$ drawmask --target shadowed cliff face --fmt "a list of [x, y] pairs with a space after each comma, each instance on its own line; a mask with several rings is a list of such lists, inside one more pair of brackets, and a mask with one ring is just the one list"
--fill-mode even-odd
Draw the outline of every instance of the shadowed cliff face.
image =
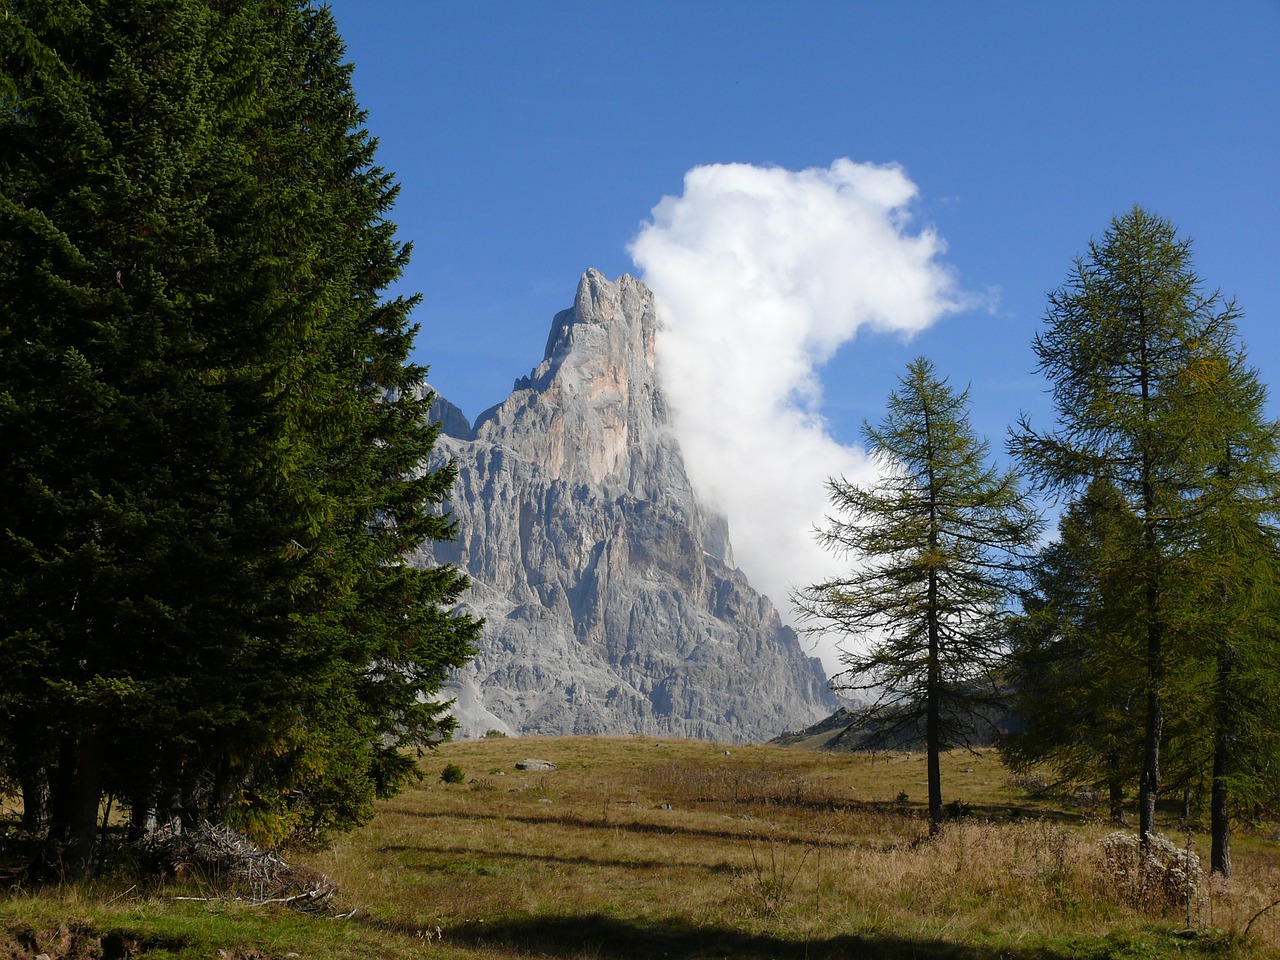
[[657, 323], [652, 294], [631, 276], [612, 282], [591, 270], [581, 279], [573, 308], [555, 316], [544, 359], [504, 402], [480, 415], [473, 430], [457, 410], [439, 401], [433, 413], [446, 424], [435, 455], [454, 458], [460, 468], [451, 506], [462, 535], [456, 544], [440, 544], [424, 559], [459, 563], [473, 579], [466, 606], [487, 619], [481, 651], [453, 683], [463, 735], [480, 735], [490, 729], [523, 734], [639, 733], [736, 741], [761, 740], [807, 725], [835, 709], [819, 662], [805, 655], [795, 635], [733, 565], [726, 525], [699, 505], [687, 477], [653, 365]]

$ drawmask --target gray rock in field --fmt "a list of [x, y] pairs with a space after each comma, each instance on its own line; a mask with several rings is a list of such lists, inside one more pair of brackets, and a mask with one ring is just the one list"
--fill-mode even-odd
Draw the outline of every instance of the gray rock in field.
[[611, 282], [593, 269], [581, 279], [573, 306], [553, 318], [544, 358], [502, 403], [480, 414], [473, 428], [456, 407], [437, 399], [434, 416], [444, 423], [434, 457], [455, 459], [459, 470], [450, 508], [459, 522], [460, 541], [426, 547], [422, 562], [454, 562], [473, 580], [463, 607], [487, 620], [479, 653], [450, 685], [461, 736], [481, 736], [492, 728], [514, 734], [640, 734], [731, 741], [764, 741], [786, 730], [803, 728], [836, 709], [819, 661], [806, 655], [795, 634], [734, 565], [727, 523], [695, 497], [655, 371], [655, 341], [659, 327], [651, 291], [630, 275]]
[[517, 762], [514, 767], [518, 770], [527, 771], [548, 771], [555, 770], [557, 766], [553, 763], [545, 760], [529, 758]]

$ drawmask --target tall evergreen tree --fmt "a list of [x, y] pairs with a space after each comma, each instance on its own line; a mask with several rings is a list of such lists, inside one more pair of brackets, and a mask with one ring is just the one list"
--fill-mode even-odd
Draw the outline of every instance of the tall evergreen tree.
[[1225, 503], [1238, 484], [1213, 482], [1222, 439], [1237, 421], [1221, 390], [1205, 388], [1215, 359], [1233, 353], [1237, 307], [1217, 294], [1205, 295], [1191, 265], [1190, 246], [1168, 222], [1137, 207], [1114, 220], [1101, 240], [1090, 242], [1088, 256], [1078, 259], [1066, 285], [1050, 295], [1046, 329], [1033, 341], [1041, 370], [1051, 382], [1057, 413], [1057, 430], [1037, 432], [1024, 417], [1010, 445], [1033, 476], [1046, 488], [1072, 492], [1100, 479], [1118, 490], [1141, 530], [1125, 575], [1138, 589], [1138, 599], [1129, 615], [1142, 636], [1144, 693], [1143, 756], [1139, 786], [1139, 829], [1144, 842], [1154, 829], [1156, 802], [1162, 783], [1161, 749], [1164, 742], [1170, 668], [1187, 662], [1186, 643], [1195, 643], [1177, 610], [1179, 572], [1213, 505]]
[[1014, 770], [1027, 770], [1046, 763], [1062, 781], [1105, 788], [1113, 820], [1123, 821], [1126, 788], [1140, 776], [1142, 751], [1139, 715], [1144, 703], [1143, 644], [1130, 614], [1136, 605], [1135, 584], [1128, 574], [1141, 529], [1118, 491], [1105, 481], [1095, 481], [1069, 506], [1059, 521], [1059, 538], [1044, 548], [1032, 566], [1022, 614], [1011, 622], [1011, 646], [1007, 676], [1012, 692], [1013, 730], [1001, 740], [1001, 754]]
[[1192, 784], [1208, 800], [1212, 871], [1228, 877], [1232, 871], [1230, 844], [1233, 818], [1242, 811], [1247, 817], [1280, 795], [1280, 757], [1276, 746], [1280, 741], [1280, 613], [1280, 550], [1275, 529], [1236, 520], [1223, 520], [1183, 570], [1177, 605], [1180, 624], [1196, 642], [1179, 687], [1179, 703], [1186, 714], [1186, 735], [1175, 745], [1181, 762], [1192, 769]]
[[466, 581], [450, 567], [418, 571], [400, 562], [407, 549], [452, 531], [434, 508], [446, 497], [453, 472], [419, 469], [435, 438], [418, 385], [423, 371], [408, 363], [411, 300], [381, 298], [408, 258], [386, 218], [396, 187], [375, 162], [330, 13], [299, 0], [260, 0], [227, 6], [192, 0], [144, 0], [130, 4], [5, 1], [0, 62], [0, 445], [10, 454], [0, 478], [0, 764], [22, 787], [28, 824], [47, 838], [49, 851], [79, 872], [89, 864], [102, 797], [119, 796], [139, 827], [152, 820], [228, 819], [271, 840], [359, 823], [376, 794], [393, 791], [413, 765], [397, 748], [426, 742], [448, 724], [428, 698], [468, 653], [478, 625], [450, 611]]
[[850, 560], [851, 572], [805, 588], [794, 598], [803, 615], [817, 622], [816, 629], [840, 631], [855, 647], [844, 654], [849, 689], [876, 689], [880, 710], [887, 710], [898, 724], [924, 727], [927, 756], [930, 831], [940, 831], [943, 815], [939, 753], [999, 702], [995, 675], [1004, 653], [1002, 619], [1021, 561], [1021, 553], [1032, 544], [1040, 525], [1012, 472], [1000, 472], [987, 462], [988, 446], [974, 435], [968, 420], [968, 394], [954, 392], [927, 359], [915, 359], [889, 399], [885, 420], [877, 426], [863, 424], [864, 441], [883, 473], [878, 485], [864, 487], [836, 478], [828, 484], [834, 510], [819, 538], [827, 547]]
[[1181, 631], [1193, 639], [1189, 677], [1180, 695], [1191, 711], [1190, 727], [1209, 759], [1200, 761], [1208, 779], [1212, 871], [1225, 875], [1231, 874], [1230, 833], [1232, 806], [1252, 807], [1277, 795], [1276, 745], [1280, 740], [1280, 548], [1274, 523], [1280, 500], [1278, 425], [1265, 416], [1266, 391], [1232, 332], [1221, 341], [1209, 340], [1197, 344], [1187, 373], [1195, 389], [1214, 403], [1217, 435], [1211, 446], [1208, 477], [1192, 506], [1194, 525], [1182, 555], [1181, 574], [1172, 606]]

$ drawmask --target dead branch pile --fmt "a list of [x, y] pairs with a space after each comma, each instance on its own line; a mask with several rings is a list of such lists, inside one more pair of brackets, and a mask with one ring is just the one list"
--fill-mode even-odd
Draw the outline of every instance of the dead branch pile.
[[142, 860], [158, 872], [182, 880], [196, 880], [227, 896], [248, 899], [257, 904], [274, 903], [309, 912], [329, 912], [338, 885], [324, 873], [307, 867], [291, 865], [277, 851], [261, 849], [235, 830], [205, 822], [185, 829], [178, 825], [162, 826], [149, 833], [137, 843], [137, 851]]

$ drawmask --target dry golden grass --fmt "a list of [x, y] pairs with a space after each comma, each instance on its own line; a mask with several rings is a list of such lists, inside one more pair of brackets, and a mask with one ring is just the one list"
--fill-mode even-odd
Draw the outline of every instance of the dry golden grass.
[[[1280, 944], [1280, 919], [1268, 914], [1254, 924], [1248, 949], [1237, 942], [1250, 918], [1276, 896], [1279, 859], [1270, 843], [1241, 844], [1235, 880], [1191, 901], [1191, 928], [1224, 933], [1174, 936], [1188, 926], [1185, 902], [1156, 915], [1127, 907], [1105, 875], [1100, 840], [1111, 828], [1085, 809], [1055, 807], [1016, 788], [994, 752], [949, 754], [944, 761], [944, 789], [965, 814], [930, 841], [919, 808], [925, 792], [922, 754], [850, 755], [647, 739], [493, 739], [449, 744], [424, 760], [425, 782], [385, 805], [370, 828], [345, 838], [312, 862], [338, 881], [351, 905], [390, 927], [441, 932], [444, 942], [541, 955], [824, 956], [1123, 956], [1159, 955], [1171, 943], [1181, 952], [1271, 954]], [[517, 772], [515, 762], [531, 755], [557, 764], [551, 772]], [[439, 771], [449, 762], [465, 769], [466, 784], [439, 784]]]
[[[529, 738], [448, 743], [422, 760], [423, 781], [380, 807], [373, 823], [321, 852], [295, 856], [338, 881], [346, 919], [299, 916], [241, 904], [177, 901], [172, 890], [126, 895], [79, 889], [0, 901], [0, 922], [24, 918], [51, 943], [65, 914], [98, 931], [118, 930], [148, 947], [136, 956], [200, 957], [228, 948], [228, 956], [333, 958], [430, 956], [442, 960], [629, 957], [858, 958], [912, 957], [956, 960], [1280, 956], [1280, 907], [1247, 924], [1280, 894], [1280, 854], [1267, 838], [1243, 835], [1237, 840], [1237, 877], [1155, 911], [1135, 909], [1107, 875], [1100, 841], [1111, 830], [1096, 810], [1029, 795], [1011, 779], [994, 752], [948, 754], [943, 763], [944, 792], [959, 816], [931, 841], [921, 814], [925, 771], [922, 754], [857, 755], [634, 738]], [[517, 771], [514, 764], [527, 756], [553, 761], [553, 772]], [[447, 763], [463, 768], [465, 783], [439, 782]]]

